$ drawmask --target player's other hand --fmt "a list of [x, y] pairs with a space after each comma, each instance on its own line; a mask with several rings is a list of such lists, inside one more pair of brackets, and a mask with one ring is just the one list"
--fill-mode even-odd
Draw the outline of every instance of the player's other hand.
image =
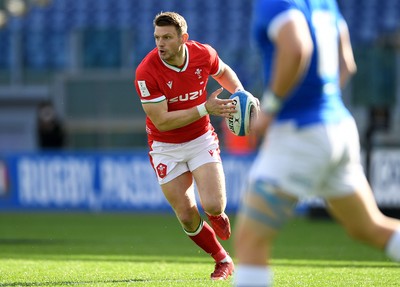
[[218, 95], [223, 91], [222, 87], [212, 93], [209, 97], [205, 105], [205, 106], [207, 110], [210, 115], [221, 116], [227, 118], [229, 118], [231, 113], [236, 113], [236, 110], [232, 99], [222, 99], [218, 98]]
[[269, 127], [274, 119], [274, 116], [269, 114], [264, 113], [260, 111], [258, 111], [255, 116], [251, 121], [250, 123], [250, 127], [251, 133], [257, 136], [258, 137], [263, 137], [267, 132]]

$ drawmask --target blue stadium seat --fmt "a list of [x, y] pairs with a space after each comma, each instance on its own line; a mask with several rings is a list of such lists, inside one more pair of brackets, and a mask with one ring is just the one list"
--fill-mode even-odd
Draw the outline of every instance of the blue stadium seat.
[[121, 63], [120, 46], [121, 40], [119, 31], [115, 29], [105, 29], [101, 30], [97, 29], [88, 29], [84, 31], [83, 56], [84, 66], [87, 68], [97, 68], [101, 67], [110, 68], [118, 68]]
[[24, 41], [26, 45], [24, 45], [24, 62], [27, 68], [38, 69], [46, 69], [49, 65], [48, 43], [48, 39], [46, 34], [41, 31], [37, 31], [31, 30], [33, 31], [27, 31], [24, 35]]
[[56, 31], [50, 34], [50, 40], [49, 38], [50, 45], [49, 49], [50, 61], [50, 67], [57, 70], [66, 67], [68, 67], [68, 53], [67, 48], [68, 40], [65, 34], [60, 33]]

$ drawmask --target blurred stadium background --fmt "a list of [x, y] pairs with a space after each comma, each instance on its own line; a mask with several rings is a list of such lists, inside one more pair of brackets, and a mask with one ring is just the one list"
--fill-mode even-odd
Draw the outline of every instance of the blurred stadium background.
[[[183, 14], [188, 21], [190, 38], [210, 44], [216, 48], [222, 59], [233, 67], [249, 91], [258, 97], [262, 88], [258, 55], [251, 42], [249, 31], [252, 0], [197, 0], [189, 1], [169, 0], [0, 0], [0, 210], [51, 209], [80, 210], [151, 210], [168, 209], [156, 183], [148, 163], [143, 112], [133, 84], [135, 68], [141, 60], [154, 46], [152, 20], [157, 12], [173, 10]], [[379, 203], [383, 208], [400, 209], [400, 0], [338, 0], [339, 5], [348, 23], [358, 66], [358, 73], [344, 92], [345, 102], [354, 114], [360, 130], [367, 173], [371, 180]], [[253, 155], [251, 143], [243, 142], [233, 146], [219, 119], [212, 119], [220, 133], [228, 181], [228, 209], [234, 210], [240, 197], [240, 190]], [[61, 134], [41, 134], [42, 115], [51, 117], [41, 109], [45, 106], [53, 109], [61, 127]], [[209, 90], [215, 89], [215, 82], [210, 81]]]

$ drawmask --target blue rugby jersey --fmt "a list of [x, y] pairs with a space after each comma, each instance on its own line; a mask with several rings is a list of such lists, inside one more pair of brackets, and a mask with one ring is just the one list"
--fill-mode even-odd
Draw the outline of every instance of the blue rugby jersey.
[[339, 78], [339, 60], [338, 56], [339, 40], [339, 25], [346, 24], [334, 0], [255, 0], [252, 24], [252, 31], [255, 42], [260, 49], [263, 60], [265, 83], [269, 83], [271, 73], [273, 56], [275, 48], [269, 37], [269, 33], [273, 33], [290, 16], [293, 9], [303, 13], [309, 26], [314, 46], [314, 50], [310, 66], [304, 78], [285, 100], [283, 107], [276, 117], [276, 122], [289, 120], [293, 121], [300, 127], [311, 124], [324, 122], [329, 123], [337, 122], [351, 115], [342, 100]]

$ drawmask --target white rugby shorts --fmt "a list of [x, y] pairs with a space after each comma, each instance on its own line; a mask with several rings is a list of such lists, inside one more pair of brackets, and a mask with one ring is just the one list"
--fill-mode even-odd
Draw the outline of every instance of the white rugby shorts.
[[337, 197], [351, 194], [366, 177], [360, 159], [360, 148], [358, 131], [353, 118], [347, 118], [340, 123], [334, 124], [318, 124], [298, 129], [293, 123], [276, 124], [272, 126], [249, 173], [250, 182], [260, 179], [266, 181], [278, 187], [283, 191], [301, 199], [315, 196], [325, 198]]
[[209, 131], [201, 136], [191, 141], [177, 144], [154, 141], [150, 149], [151, 162], [156, 173], [160, 185], [168, 182], [188, 171], [191, 172], [200, 166], [206, 164], [206, 163], [217, 162], [221, 163], [219, 144], [218, 138], [215, 132]]

